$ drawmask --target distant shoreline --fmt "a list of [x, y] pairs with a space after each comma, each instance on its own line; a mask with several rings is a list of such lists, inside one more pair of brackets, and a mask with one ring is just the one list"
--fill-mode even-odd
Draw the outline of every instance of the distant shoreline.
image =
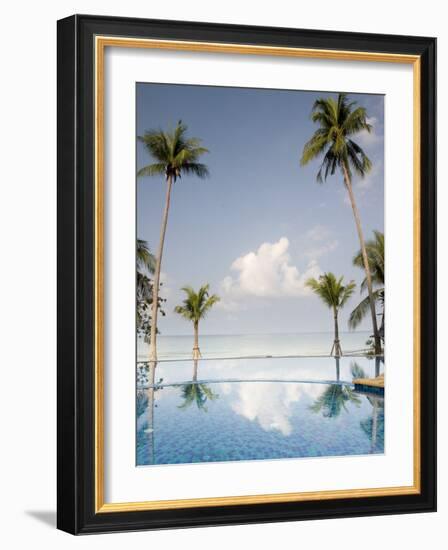
[[[290, 336], [313, 335], [333, 335], [333, 332], [329, 331], [308, 331], [306, 332], [292, 332], [270, 333], [245, 333], [213, 334], [201, 334], [199, 338], [210, 337], [252, 337], [275, 336], [275, 337], [282, 336]], [[370, 335], [372, 331], [368, 330], [359, 331], [341, 330], [338, 332], [342, 335]], [[181, 338], [192, 337], [192, 333], [187, 333], [183, 334], [159, 334], [156, 338]]]

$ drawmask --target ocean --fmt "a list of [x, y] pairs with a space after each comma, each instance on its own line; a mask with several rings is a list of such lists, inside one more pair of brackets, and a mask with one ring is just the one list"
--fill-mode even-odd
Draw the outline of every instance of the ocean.
[[[216, 359], [254, 357], [271, 357], [329, 355], [332, 347], [334, 337], [333, 333], [315, 333], [279, 334], [206, 335], [200, 336], [199, 342], [201, 353], [203, 359]], [[193, 335], [181, 335], [177, 336], [159, 335], [157, 341], [158, 360], [187, 360], [192, 358]], [[361, 353], [367, 348], [366, 343], [371, 333], [367, 331], [340, 332], [340, 341], [344, 355]], [[137, 346], [137, 353], [138, 361], [148, 361], [149, 345], [138, 339]]]

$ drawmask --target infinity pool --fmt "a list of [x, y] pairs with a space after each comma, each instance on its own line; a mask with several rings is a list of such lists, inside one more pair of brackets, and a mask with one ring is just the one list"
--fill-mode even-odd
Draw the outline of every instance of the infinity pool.
[[350, 382], [356, 376], [375, 376], [382, 368], [382, 364], [363, 358], [344, 358], [337, 362], [332, 358], [299, 358], [277, 359], [268, 358], [255, 360], [187, 361], [159, 363], [156, 369], [156, 387], [148, 386], [144, 368], [140, 369], [137, 390], [137, 465], [170, 464], [248, 460], [376, 454], [384, 453], [384, 401], [382, 397], [357, 393]]

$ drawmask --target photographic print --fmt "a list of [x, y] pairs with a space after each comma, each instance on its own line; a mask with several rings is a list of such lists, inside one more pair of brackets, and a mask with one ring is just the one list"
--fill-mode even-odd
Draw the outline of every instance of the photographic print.
[[58, 528], [73, 534], [436, 511], [436, 181], [435, 134], [436, 42], [435, 38], [76, 15], [58, 21]]
[[339, 92], [241, 88], [147, 83], [136, 84], [136, 138], [137, 158], [136, 299], [137, 379], [136, 396], [137, 466], [151, 465], [384, 454], [385, 297], [384, 285], [384, 95]]

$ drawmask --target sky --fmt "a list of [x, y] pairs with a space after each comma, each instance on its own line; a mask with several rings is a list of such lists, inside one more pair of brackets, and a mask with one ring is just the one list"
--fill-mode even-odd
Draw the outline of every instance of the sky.
[[[190, 285], [197, 289], [206, 282], [221, 299], [201, 324], [201, 334], [265, 334], [333, 331], [331, 311], [305, 286], [306, 279], [329, 271], [357, 283], [357, 290], [340, 314], [340, 330], [346, 330], [349, 313], [361, 299], [359, 286], [363, 278], [363, 271], [353, 266], [352, 260], [359, 247], [354, 218], [341, 175], [337, 173], [321, 185], [316, 182], [319, 159], [302, 168], [299, 163], [303, 147], [317, 127], [309, 118], [315, 98], [331, 96], [328, 92], [315, 91], [311, 92], [223, 87], [138, 83], [136, 91], [137, 111], [137, 136], [150, 129], [171, 129], [181, 119], [188, 127], [188, 135], [201, 138], [209, 152], [201, 159], [209, 168], [210, 176], [204, 180], [187, 175], [174, 184], [163, 256], [161, 297], [166, 298], [165, 317], [159, 317], [159, 329], [162, 335], [191, 334], [191, 325], [172, 310], [185, 298], [181, 286]], [[373, 229], [384, 231], [384, 99], [383, 95], [349, 94], [350, 98], [366, 108], [373, 131], [360, 133], [356, 139], [372, 161], [374, 167], [364, 179], [354, 178], [354, 190], [366, 239], [371, 238]], [[147, 241], [152, 252], [156, 252], [166, 191], [164, 177], [137, 177], [137, 237]], [[137, 142], [137, 169], [151, 163], [152, 159], [142, 143]], [[371, 330], [368, 318], [357, 330]]]

